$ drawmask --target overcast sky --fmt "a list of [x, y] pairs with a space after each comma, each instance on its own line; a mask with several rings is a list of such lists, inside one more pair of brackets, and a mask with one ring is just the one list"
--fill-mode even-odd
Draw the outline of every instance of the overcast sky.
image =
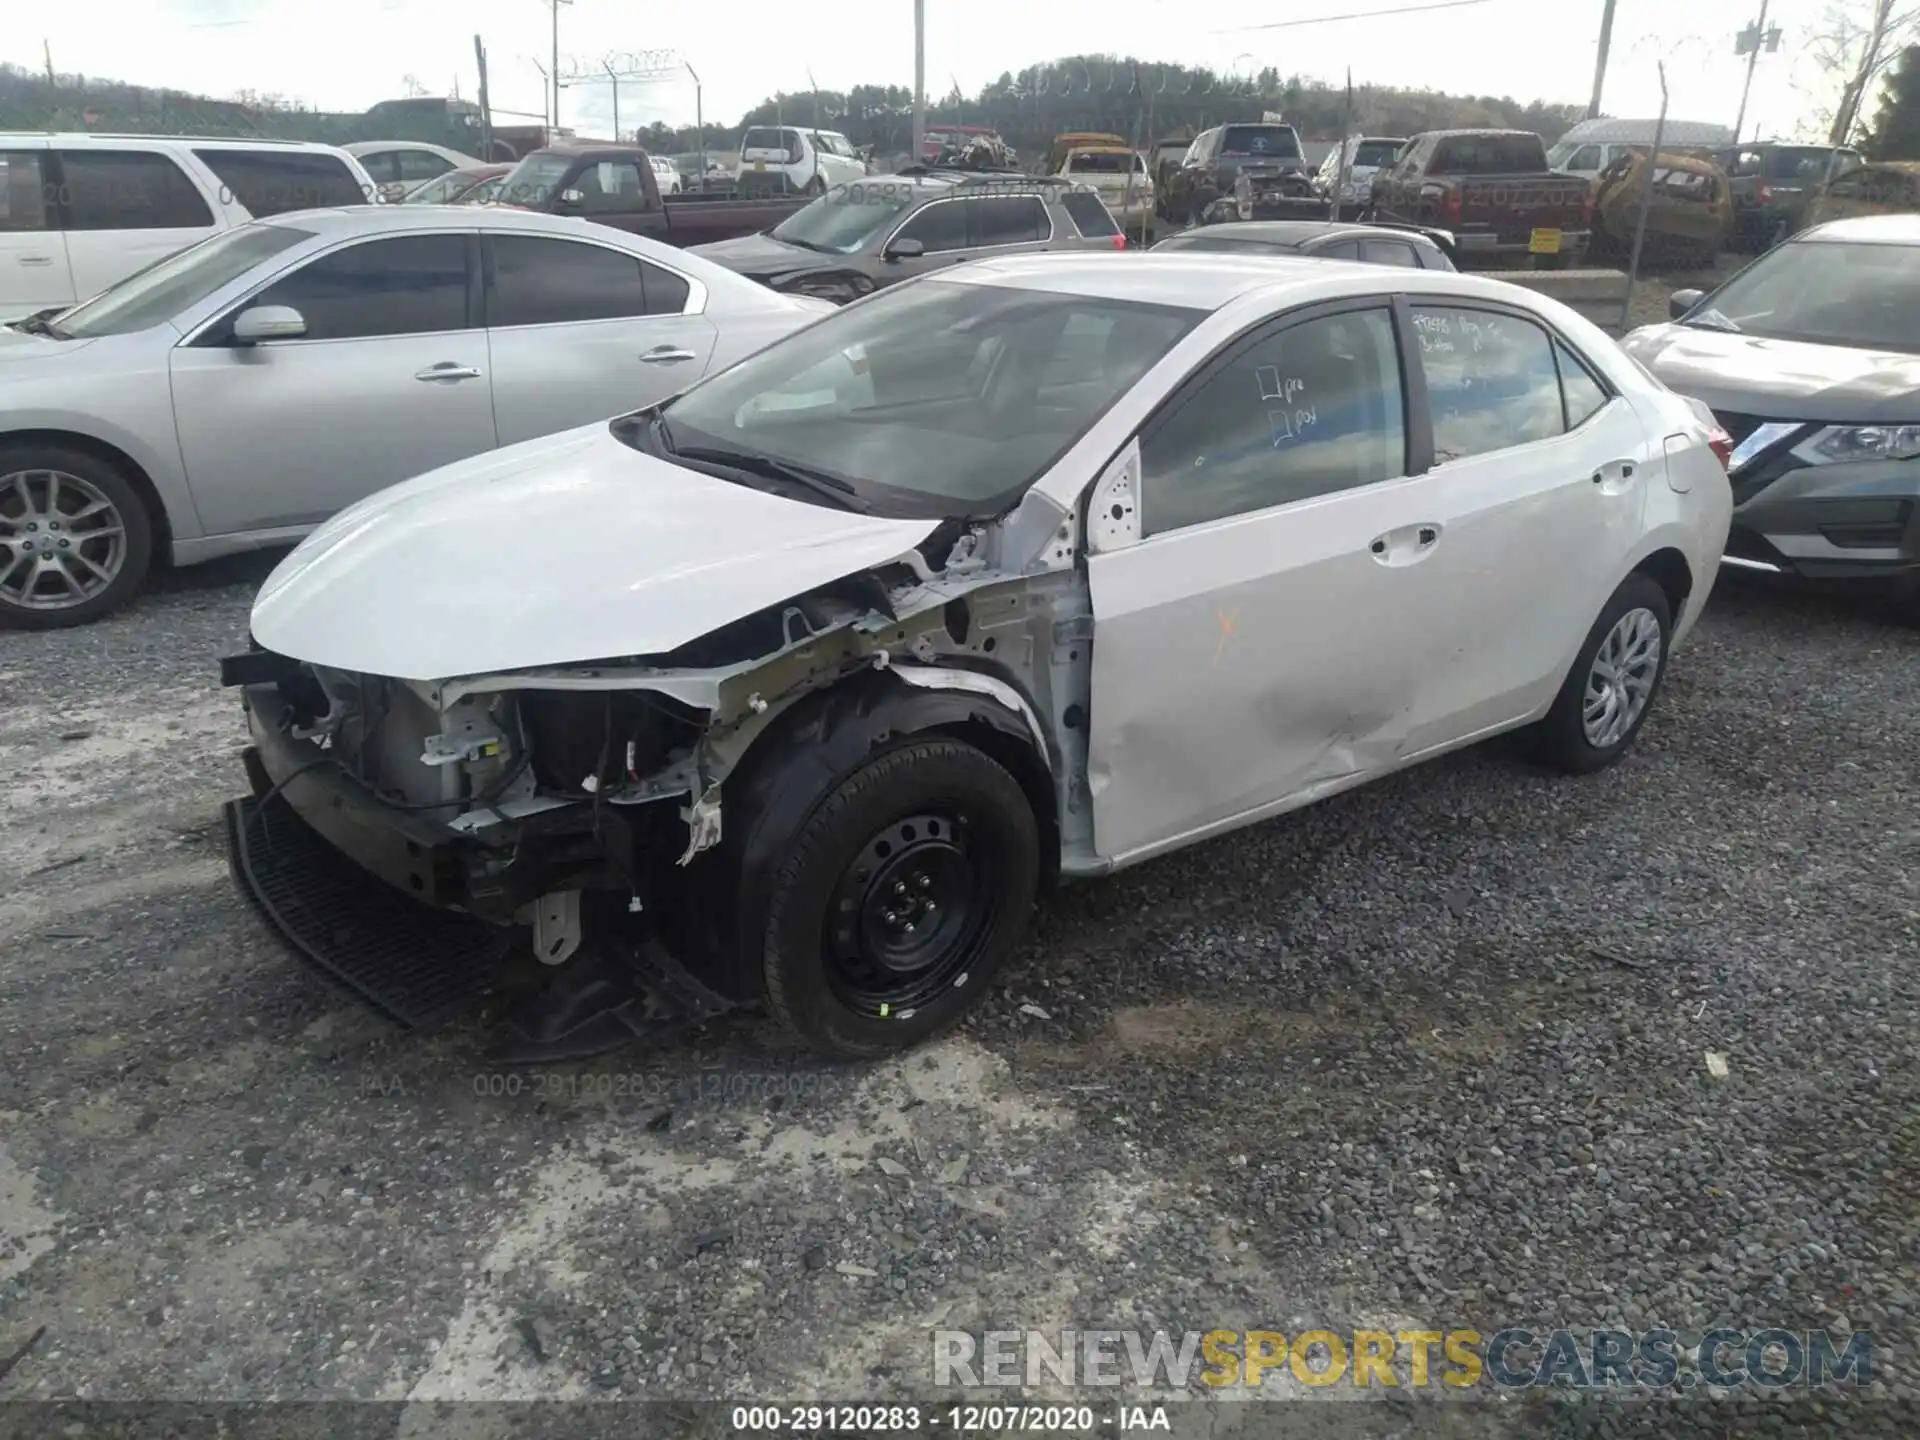
[[[1043, 0], [927, 0], [927, 91], [936, 97], [957, 82], [969, 93], [1005, 70], [1075, 52], [1103, 52], [1242, 70], [1265, 67], [1338, 81], [1350, 63], [1356, 82], [1584, 103], [1590, 89], [1602, 0], [1478, 0], [1435, 11], [1276, 29], [1245, 28], [1275, 21], [1382, 10], [1420, 0], [1302, 0], [1283, 7], [1252, 0]], [[243, 87], [297, 97], [325, 109], [353, 110], [402, 93], [409, 74], [433, 93], [475, 94], [474, 30], [486, 38], [495, 107], [540, 113], [551, 16], [544, 0], [170, 0], [137, 7], [127, 0], [121, 20], [110, 21], [100, 0], [17, 13], [0, 34], [0, 58], [38, 68], [44, 39], [57, 68], [226, 96]], [[706, 117], [723, 122], [777, 89], [831, 88], [862, 82], [912, 83], [912, 0], [856, 0], [797, 7], [788, 0], [725, 0], [712, 4], [637, 4], [630, 0], [574, 0], [559, 10], [562, 62], [593, 63], [609, 53], [674, 49], [702, 74]], [[1733, 58], [1733, 34], [1757, 12], [1758, 0], [1618, 0], [1604, 109], [1618, 116], [1653, 116], [1660, 102], [1656, 62], [1666, 59], [1674, 117], [1733, 124], [1745, 62]], [[1768, 19], [1783, 30], [1781, 52], [1760, 59], [1745, 133], [1788, 134], [1808, 113], [1821, 80], [1806, 47], [1830, 0], [1772, 0]], [[685, 82], [621, 85], [621, 128], [651, 121], [691, 122], [694, 86]], [[609, 85], [564, 90], [562, 119], [589, 134], [609, 129]], [[1868, 0], [1839, 0], [1859, 11]]]

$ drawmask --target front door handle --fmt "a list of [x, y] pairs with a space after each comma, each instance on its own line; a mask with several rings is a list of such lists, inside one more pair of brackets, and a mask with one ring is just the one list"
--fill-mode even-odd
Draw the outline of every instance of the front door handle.
[[52, 264], [52, 256], [43, 254], [25, 254], [18, 257], [18, 263], [24, 266], [48, 266]]
[[428, 382], [453, 381], [480, 378], [482, 373], [478, 368], [460, 365], [456, 362], [442, 362], [415, 373], [415, 380]]
[[690, 350], [663, 345], [643, 353], [638, 357], [643, 363], [656, 364], [671, 364], [694, 360], [698, 357]]

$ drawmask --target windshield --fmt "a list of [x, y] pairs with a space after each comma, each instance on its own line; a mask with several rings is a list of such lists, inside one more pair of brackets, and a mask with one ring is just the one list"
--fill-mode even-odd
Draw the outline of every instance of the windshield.
[[273, 256], [312, 238], [312, 232], [278, 224], [257, 222], [220, 234], [155, 262], [58, 317], [52, 324], [62, 336], [78, 339], [135, 333], [169, 321]]
[[1302, 153], [1296, 132], [1287, 125], [1243, 125], [1226, 125], [1221, 135], [1219, 155], [1236, 157], [1253, 156], [1281, 159], [1301, 159]]
[[474, 186], [476, 182], [472, 172], [457, 169], [423, 182], [407, 192], [403, 197], [403, 204], [450, 204]]
[[1369, 139], [1361, 142], [1351, 163], [1356, 167], [1370, 167], [1377, 168], [1391, 164], [1400, 149], [1402, 141], [1390, 139]]
[[845, 255], [856, 253], [915, 204], [916, 190], [909, 184], [880, 181], [838, 185], [787, 218], [770, 232], [774, 239], [805, 248]]
[[537, 208], [548, 206], [555, 192], [573, 165], [573, 156], [548, 152], [537, 152], [527, 156], [505, 177], [498, 197], [513, 205]]
[[663, 412], [676, 449], [750, 453], [840, 478], [877, 512], [909, 516], [991, 516], [1007, 508], [1204, 315], [1200, 312], [1123, 300], [928, 278], [902, 285], [819, 321], [692, 388]]
[[1700, 306], [1684, 323], [1701, 328], [1735, 328], [1742, 333], [1760, 337], [1920, 355], [1920, 246], [1797, 241], [1779, 247], [1742, 272]]

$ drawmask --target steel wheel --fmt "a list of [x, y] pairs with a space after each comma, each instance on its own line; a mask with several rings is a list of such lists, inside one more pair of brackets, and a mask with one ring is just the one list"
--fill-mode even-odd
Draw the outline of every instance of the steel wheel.
[[1595, 653], [1586, 681], [1582, 707], [1582, 723], [1586, 741], [1597, 750], [1604, 750], [1618, 743], [1636, 723], [1647, 706], [1661, 666], [1663, 643], [1660, 619], [1648, 608], [1633, 608], [1618, 618]]
[[126, 520], [114, 502], [94, 482], [60, 469], [26, 469], [0, 475], [0, 600], [26, 611], [58, 611], [74, 608], [98, 597], [120, 576], [127, 560]]
[[841, 875], [828, 912], [826, 941], [829, 983], [857, 1012], [877, 1018], [915, 1009], [965, 978], [997, 916], [1002, 890], [996, 865], [973, 842], [966, 818], [942, 813], [920, 813], [886, 825], [863, 845]]

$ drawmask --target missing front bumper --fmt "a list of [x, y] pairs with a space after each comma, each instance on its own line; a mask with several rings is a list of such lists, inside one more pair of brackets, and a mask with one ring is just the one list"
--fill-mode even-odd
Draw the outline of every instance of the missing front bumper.
[[228, 802], [224, 808], [231, 868], [240, 889], [297, 956], [404, 1028], [421, 1028], [443, 1020], [487, 992], [507, 951], [512, 933], [467, 915], [432, 908], [385, 886], [369, 883], [368, 874], [308, 825], [285, 799], [277, 793], [264, 800], [251, 797]]

